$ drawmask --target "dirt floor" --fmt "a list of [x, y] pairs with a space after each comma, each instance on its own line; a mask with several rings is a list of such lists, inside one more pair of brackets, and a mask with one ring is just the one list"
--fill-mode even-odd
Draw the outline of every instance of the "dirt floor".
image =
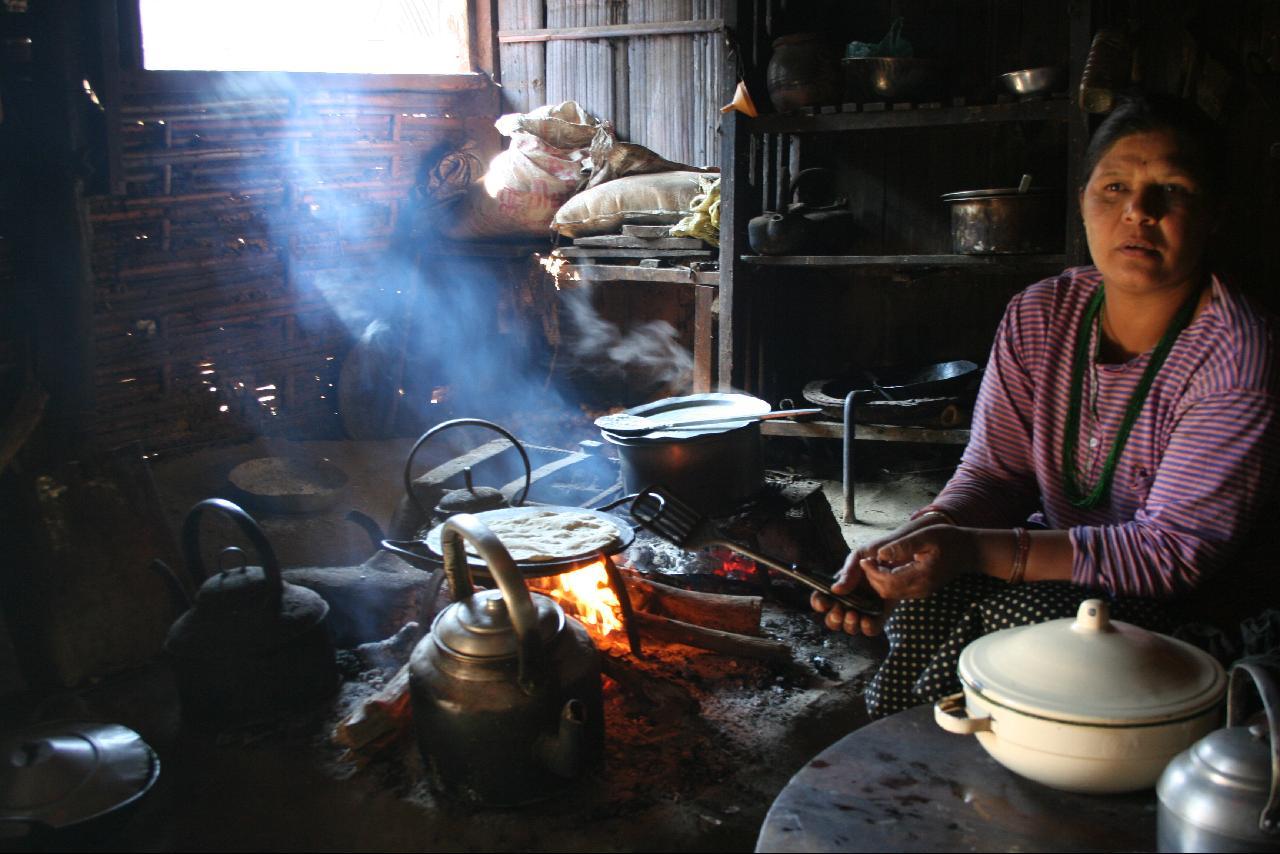
[[[409, 737], [374, 760], [353, 758], [329, 738], [335, 724], [391, 677], [397, 662], [383, 659], [377, 667], [349, 650], [339, 654], [345, 678], [338, 694], [311, 715], [262, 728], [215, 734], [181, 726], [171, 678], [162, 667], [133, 673], [59, 700], [80, 712], [135, 728], [160, 754], [164, 770], [156, 787], [122, 824], [79, 844], [97, 850], [527, 850], [531, 851], [752, 850], [763, 818], [776, 794], [812, 756], [866, 720], [860, 688], [882, 651], [879, 643], [830, 634], [793, 596], [765, 603], [762, 634], [792, 646], [792, 661], [781, 665], [728, 657], [680, 645], [649, 644], [645, 659], [635, 660], [622, 642], [604, 641], [605, 679], [606, 751], [603, 767], [539, 805], [503, 810], [479, 808], [443, 800], [429, 790], [418, 750]], [[341, 505], [308, 517], [258, 516], [284, 567], [357, 565], [373, 552], [367, 533], [344, 519], [345, 510], [356, 507], [384, 525], [400, 497], [400, 474], [409, 439], [383, 442], [266, 443], [209, 449], [152, 463], [161, 497], [175, 530], [193, 502], [223, 492], [229, 468], [251, 457], [300, 451], [328, 458], [346, 471], [351, 480]], [[848, 542], [860, 542], [897, 524], [934, 494], [943, 476], [893, 459], [891, 468], [871, 468], [857, 487], [858, 523], [843, 527]], [[831, 480], [823, 489], [840, 517], [840, 483]]]

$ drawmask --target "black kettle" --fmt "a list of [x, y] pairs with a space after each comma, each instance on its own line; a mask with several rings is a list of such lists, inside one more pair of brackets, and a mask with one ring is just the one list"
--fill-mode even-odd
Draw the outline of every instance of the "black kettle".
[[[255, 520], [235, 503], [214, 497], [195, 504], [188, 513], [183, 524], [182, 544], [187, 567], [199, 589], [191, 597], [170, 568], [157, 560], [152, 564], [167, 576], [176, 600], [186, 609], [171, 627], [163, 647], [174, 668], [184, 719], [205, 723], [231, 725], [258, 722], [311, 705], [336, 691], [339, 682], [334, 649], [324, 623], [329, 605], [313, 590], [284, 582], [274, 550]], [[220, 555], [239, 558], [240, 564], [206, 578], [198, 542], [200, 520], [206, 510], [218, 511], [234, 521], [259, 553], [263, 566], [248, 566], [242, 551], [236, 547], [225, 548]]]
[[[829, 191], [834, 184], [834, 175], [829, 169], [811, 168], [802, 171], [795, 176], [786, 195], [792, 201], [783, 212], [766, 211], [748, 222], [748, 238], [752, 250], [761, 255], [818, 254], [844, 254], [852, 237], [853, 217], [846, 198], [833, 196]], [[807, 200], [802, 196], [815, 187], [824, 187], [828, 192], [816, 200]]]

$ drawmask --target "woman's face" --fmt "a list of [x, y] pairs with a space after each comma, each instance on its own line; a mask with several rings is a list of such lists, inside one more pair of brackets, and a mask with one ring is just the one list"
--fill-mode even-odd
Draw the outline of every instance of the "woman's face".
[[1079, 197], [1091, 255], [1109, 289], [1145, 293], [1178, 288], [1196, 278], [1212, 224], [1211, 211], [1205, 188], [1186, 166], [1172, 132], [1160, 130], [1130, 134], [1117, 140], [1096, 165]]

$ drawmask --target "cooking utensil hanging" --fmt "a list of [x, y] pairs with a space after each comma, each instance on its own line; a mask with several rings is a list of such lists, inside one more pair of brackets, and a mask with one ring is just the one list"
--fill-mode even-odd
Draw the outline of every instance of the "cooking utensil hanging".
[[783, 574], [853, 610], [866, 615], [879, 616], [883, 611], [883, 602], [876, 597], [834, 593], [829, 583], [811, 574], [795, 564], [786, 564], [726, 537], [714, 522], [701, 514], [661, 487], [656, 486], [640, 491], [631, 504], [631, 516], [643, 527], [660, 537], [688, 551], [692, 551], [709, 546], [719, 546], [727, 548]]
[[756, 415], [733, 417], [724, 417], [686, 421], [663, 421], [643, 416], [623, 413], [601, 416], [595, 420], [594, 424], [602, 430], [624, 437], [640, 436], [663, 430], [679, 430], [716, 424], [728, 426], [784, 418], [797, 418], [814, 416], [822, 413], [821, 408], [804, 408], [775, 411]]

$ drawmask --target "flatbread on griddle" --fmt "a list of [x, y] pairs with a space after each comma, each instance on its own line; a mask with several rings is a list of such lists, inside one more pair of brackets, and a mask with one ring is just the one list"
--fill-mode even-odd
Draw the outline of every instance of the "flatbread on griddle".
[[[622, 541], [616, 526], [589, 512], [542, 510], [529, 513], [492, 519], [484, 522], [508, 550], [515, 561], [553, 561], [583, 555], [591, 552], [616, 548]], [[467, 552], [476, 554], [471, 545], [467, 542]]]

